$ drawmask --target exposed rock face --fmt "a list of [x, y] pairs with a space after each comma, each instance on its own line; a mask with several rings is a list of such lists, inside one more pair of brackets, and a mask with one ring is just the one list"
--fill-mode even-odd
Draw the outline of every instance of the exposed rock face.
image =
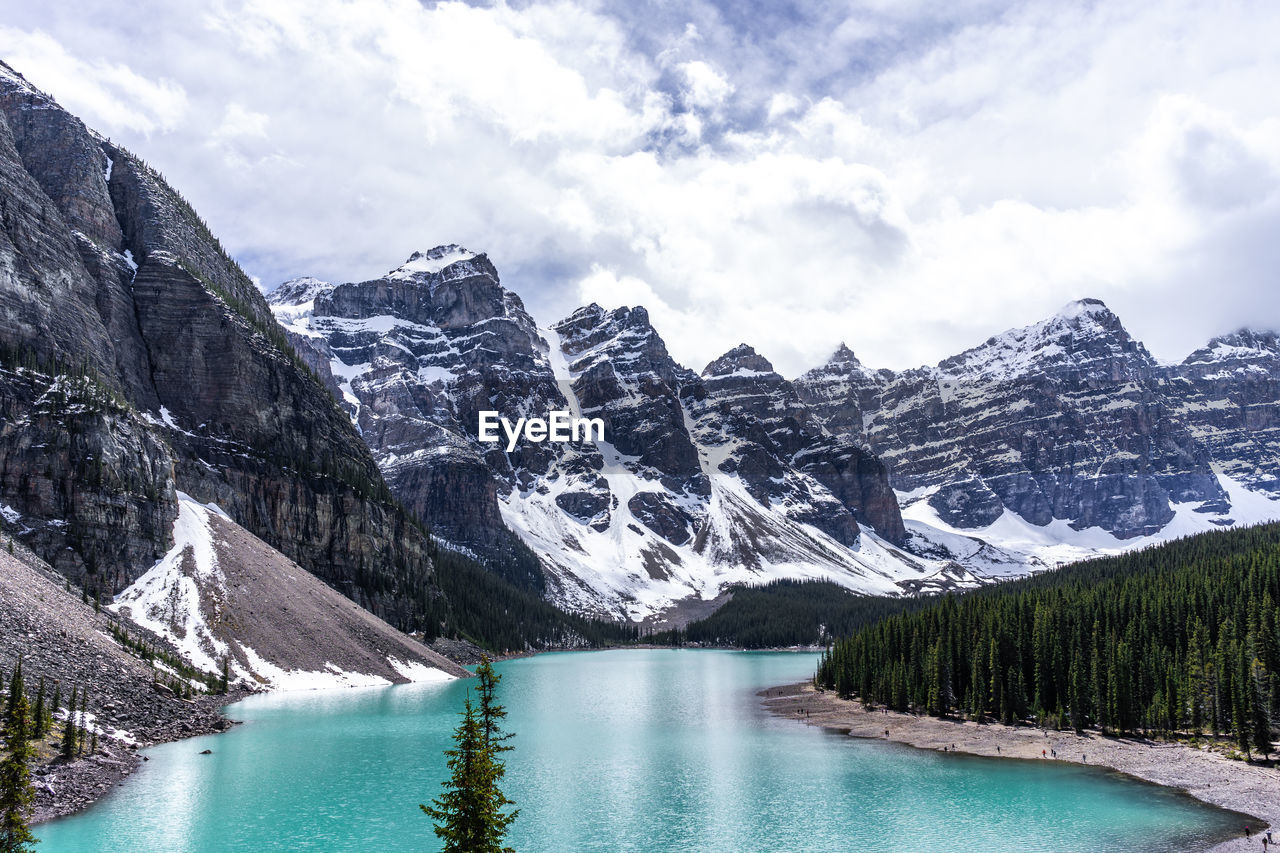
[[[0, 233], [0, 346], [7, 369], [0, 382], [9, 417], [0, 429], [0, 497], [35, 548], [71, 579], [109, 594], [120, 590], [166, 551], [178, 489], [217, 503], [251, 532], [360, 602], [404, 627], [415, 626], [433, 592], [426, 539], [390, 497], [377, 467], [346, 415], [289, 346], [261, 295], [183, 199], [133, 155], [103, 140], [6, 66], [0, 65], [0, 194], [5, 212]], [[49, 395], [69, 382], [83, 386], [69, 403]]]
[[898, 490], [929, 489], [929, 504], [946, 523], [963, 529], [991, 525], [1006, 508], [1036, 526], [1064, 518], [1076, 529], [1099, 527], [1122, 539], [1155, 534], [1174, 518], [1173, 504], [1196, 504], [1199, 512], [1221, 514], [1228, 509], [1227, 495], [1215, 474], [1214, 464], [1251, 486], [1265, 488], [1276, 482], [1277, 360], [1274, 335], [1241, 334], [1218, 340], [1177, 367], [1160, 367], [1100, 301], [1080, 300], [1046, 321], [1005, 333], [937, 365], [897, 374], [867, 371], [843, 346], [828, 364], [801, 377], [796, 384], [829, 429], [865, 441], [888, 465]]
[[[451, 245], [415, 255], [379, 280], [334, 286], [301, 279], [283, 285], [270, 297], [277, 315], [292, 335], [329, 354], [331, 372], [397, 496], [442, 537], [499, 565], [537, 571], [523, 544], [539, 555], [549, 597], [574, 609], [611, 616], [645, 617], [689, 595], [715, 594], [732, 579], [832, 572], [854, 585], [892, 588], [891, 571], [869, 570], [862, 548], [859, 520], [893, 543], [906, 536], [884, 468], [870, 453], [827, 433], [784, 380], [751, 350], [730, 353], [703, 378], [674, 362], [643, 308], [583, 307], [547, 330], [539, 330], [485, 256]], [[604, 423], [605, 441], [519, 442], [513, 450], [478, 440], [478, 414], [485, 409], [513, 419], [562, 411]], [[885, 560], [916, 578], [927, 566], [902, 554]]]
[[373, 451], [393, 492], [443, 540], [484, 558], [488, 565], [521, 585], [540, 589], [544, 580], [535, 560], [504, 525], [498, 507], [498, 494], [530, 488], [566, 450], [556, 445], [524, 443], [508, 454], [504, 443], [486, 444], [476, 440], [480, 411], [543, 413], [566, 406], [546, 359], [546, 346], [517, 296], [503, 288], [490, 261], [454, 245], [416, 254], [382, 278], [333, 286], [311, 279], [288, 282], [270, 295], [274, 309], [292, 337], [322, 356], [365, 441]]
[[[848, 440], [829, 436], [817, 417], [801, 399], [793, 386], [774, 371], [771, 364], [747, 345], [740, 345], [707, 366], [701, 375], [707, 390], [707, 407], [702, 415], [739, 442], [720, 468], [742, 472], [750, 490], [762, 501], [777, 501], [803, 508], [804, 520], [850, 546], [858, 536], [858, 520], [870, 525], [885, 539], [901, 544], [906, 532], [883, 464]], [[804, 480], [784, 476], [783, 467], [805, 476]], [[807, 480], [817, 480], [817, 490]]]
[[1161, 371], [1172, 414], [1188, 426], [1190, 432], [1206, 446], [1212, 458], [1227, 475], [1264, 494], [1280, 499], [1280, 337], [1274, 332], [1257, 332], [1246, 329], [1211, 340], [1207, 346], [1192, 353], [1179, 365]]
[[398, 631], [327, 586], [219, 512], [182, 495], [174, 532], [175, 544], [163, 559], [118, 596], [110, 608], [172, 642], [193, 665], [206, 672], [219, 673], [225, 665], [229, 681], [285, 689], [400, 683], [468, 676], [466, 671]]

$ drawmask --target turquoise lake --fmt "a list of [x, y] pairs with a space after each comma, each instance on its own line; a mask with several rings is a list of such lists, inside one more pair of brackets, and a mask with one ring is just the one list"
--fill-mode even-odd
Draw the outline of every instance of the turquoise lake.
[[[819, 851], [1113, 851], [1199, 850], [1237, 828], [1235, 818], [1176, 793], [1099, 770], [1048, 763], [994, 760], [933, 753], [883, 742], [854, 739], [768, 716], [759, 707], [754, 691], [810, 677], [816, 655], [688, 650], [622, 650], [544, 655], [502, 663], [500, 692], [516, 735], [505, 788], [522, 809], [509, 840], [519, 853]], [[228, 733], [148, 749], [149, 762], [125, 784], [84, 814], [38, 827], [39, 852], [211, 853], [226, 851], [437, 851], [430, 821], [417, 807], [437, 795], [444, 775], [443, 756], [469, 683], [456, 683], [256, 696], [230, 707], [227, 715], [245, 722]]]

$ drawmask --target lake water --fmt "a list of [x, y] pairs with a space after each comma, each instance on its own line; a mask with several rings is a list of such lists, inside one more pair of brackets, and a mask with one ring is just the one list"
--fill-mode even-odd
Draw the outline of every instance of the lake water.
[[[509, 839], [519, 853], [822, 851], [1144, 851], [1197, 849], [1237, 828], [1234, 818], [1175, 793], [1098, 770], [1045, 763], [962, 757], [840, 736], [764, 714], [753, 694], [764, 687], [802, 680], [813, 673], [815, 655], [687, 650], [625, 650], [544, 655], [498, 664], [514, 742], [506, 789], [522, 810]], [[417, 807], [437, 795], [444, 775], [443, 756], [469, 683], [254, 696], [227, 711], [244, 724], [227, 733], [152, 748], [143, 769], [91, 810], [38, 828], [40, 853], [272, 851], [437, 851], [429, 819]]]

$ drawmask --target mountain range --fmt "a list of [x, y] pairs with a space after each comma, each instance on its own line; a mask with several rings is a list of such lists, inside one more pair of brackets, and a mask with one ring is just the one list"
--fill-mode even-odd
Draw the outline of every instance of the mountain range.
[[[303, 277], [278, 286], [268, 298], [291, 340], [343, 401], [397, 497], [452, 546], [495, 565], [513, 565], [521, 543], [538, 555], [544, 593], [561, 607], [611, 618], [640, 619], [695, 611], [733, 585], [789, 577], [830, 579], [858, 592], [888, 594], [966, 587], [1198, 531], [1280, 517], [1279, 349], [1276, 335], [1245, 330], [1214, 340], [1179, 364], [1159, 364], [1100, 300], [1080, 299], [1046, 320], [998, 335], [939, 364], [900, 372], [868, 369], [842, 344], [827, 363], [789, 382], [749, 345], [739, 345], [696, 372], [674, 361], [644, 308], [585, 307], [540, 329], [486, 256], [452, 244], [416, 254], [379, 279], [338, 285]], [[512, 452], [477, 440], [477, 418], [483, 409], [523, 416], [557, 410], [604, 420], [607, 440], [575, 444], [523, 443]]]
[[[509, 633], [515, 643], [579, 642], [586, 623], [558, 623], [545, 601], [576, 614], [626, 621], [681, 621], [712, 609], [734, 585], [783, 578], [825, 578], [857, 592], [892, 595], [968, 587], [1196, 531], [1280, 517], [1280, 343], [1274, 333], [1244, 330], [1212, 341], [1179, 364], [1159, 364], [1100, 301], [1088, 299], [931, 366], [901, 372], [868, 369], [843, 344], [826, 364], [790, 380], [744, 343], [696, 371], [674, 361], [644, 308], [587, 306], [541, 327], [487, 256], [452, 244], [418, 252], [381, 277], [347, 284], [295, 278], [264, 295], [161, 173], [86, 125], [0, 62], [0, 526], [87, 597], [125, 608], [179, 648], [193, 635], [207, 665], [228, 654], [246, 677], [330, 667], [281, 647], [267, 668], [229, 627], [268, 612], [252, 594], [283, 596], [276, 579], [296, 566], [397, 629], [434, 637], [479, 624], [509, 628], [536, 610], [542, 627]], [[563, 411], [604, 423], [605, 439], [485, 443], [476, 434], [485, 410], [515, 419]], [[199, 554], [229, 546], [277, 569], [264, 575], [224, 557], [226, 572], [207, 577]], [[200, 618], [156, 617], [156, 601], [191, 582]], [[344, 616], [331, 630], [384, 651], [387, 644]], [[397, 674], [388, 656], [351, 653], [380, 677]]]

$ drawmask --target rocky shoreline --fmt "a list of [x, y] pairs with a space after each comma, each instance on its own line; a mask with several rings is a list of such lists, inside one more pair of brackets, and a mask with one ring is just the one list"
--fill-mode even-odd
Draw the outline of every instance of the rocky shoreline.
[[37, 824], [74, 814], [90, 806], [134, 773], [146, 759], [137, 752], [142, 748], [225, 731], [238, 724], [222, 712], [223, 707], [250, 695], [250, 691], [239, 690], [222, 696], [203, 696], [191, 701], [190, 715], [167, 719], [149, 730], [148, 742], [132, 745], [105, 737], [100, 740], [98, 752], [69, 761], [57, 757], [33, 767], [32, 779], [36, 795], [31, 823]]
[[[1200, 801], [1241, 814], [1241, 836], [1213, 846], [1212, 853], [1261, 850], [1257, 829], [1280, 826], [1280, 770], [1231, 760], [1211, 750], [1131, 738], [1110, 738], [1091, 732], [1080, 735], [1028, 727], [1016, 727], [864, 709], [861, 703], [816, 690], [811, 683], [802, 683], [766, 689], [757, 693], [769, 713], [852, 736], [885, 739], [915, 747], [993, 757], [1067, 761], [1108, 768], [1149, 782], [1182, 790]], [[1248, 826], [1256, 833], [1246, 840], [1243, 827]], [[1042, 749], [1051, 756], [1056, 752], [1058, 758], [1042, 758]]]

